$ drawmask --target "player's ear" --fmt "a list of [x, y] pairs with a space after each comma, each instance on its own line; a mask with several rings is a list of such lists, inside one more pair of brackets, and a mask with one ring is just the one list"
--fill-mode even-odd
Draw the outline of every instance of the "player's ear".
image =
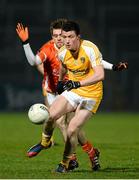
[[78, 39], [82, 38], [81, 37], [80, 33], [78, 36]]

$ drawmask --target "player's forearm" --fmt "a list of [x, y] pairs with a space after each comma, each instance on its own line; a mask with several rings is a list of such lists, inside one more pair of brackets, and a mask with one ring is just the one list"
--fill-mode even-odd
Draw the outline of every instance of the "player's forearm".
[[98, 70], [94, 72], [96, 73], [92, 74], [94, 75], [90, 77], [81, 81], [80, 82], [81, 87], [82, 86], [86, 86], [94, 84], [100, 81], [104, 80], [104, 69], [100, 67], [101, 68], [97, 69]]
[[104, 60], [102, 60], [102, 62], [104, 69], [111, 70], [113, 70], [113, 64], [110, 63]]
[[94, 70], [94, 74], [90, 77], [81, 81], [75, 81], [69, 80], [63, 85], [62, 83], [62, 89], [60, 85], [61, 84], [59, 80], [59, 89], [61, 89], [57, 92], [63, 92], [65, 90], [70, 91], [68, 90], [75, 89], [79, 88], [83, 86], [88, 86], [96, 83], [103, 80], [104, 78], [104, 70], [102, 66], [98, 66], [100, 67], [95, 67]]
[[61, 65], [59, 72], [59, 81], [62, 81], [66, 73], [67, 72], [65, 68]]
[[41, 64], [42, 63], [39, 57], [40, 56], [35, 55], [37, 56], [35, 56], [31, 48], [29, 43], [25, 44], [23, 46], [27, 60], [28, 60], [28, 62], [31, 66]]
[[59, 75], [59, 81], [62, 81], [63, 80], [66, 73], [64, 73], [64, 72], [60, 70]]
[[44, 69], [43, 64], [40, 64], [36, 66], [37, 70], [43, 75], [44, 75]]

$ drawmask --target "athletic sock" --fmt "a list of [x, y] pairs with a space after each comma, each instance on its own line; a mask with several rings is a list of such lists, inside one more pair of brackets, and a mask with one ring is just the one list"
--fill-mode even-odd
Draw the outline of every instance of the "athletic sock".
[[60, 163], [64, 165], [66, 168], [67, 169], [68, 169], [70, 158], [69, 158], [62, 160]]
[[48, 135], [46, 135], [43, 133], [42, 132], [42, 137], [41, 144], [42, 146], [47, 147], [50, 145], [52, 137]]
[[92, 144], [87, 141], [83, 146], [82, 144], [82, 147], [83, 151], [87, 153], [90, 158], [93, 157], [94, 157], [95, 152], [93, 147]]
[[77, 153], [73, 153], [70, 157], [70, 160], [76, 160], [77, 159], [76, 154]]

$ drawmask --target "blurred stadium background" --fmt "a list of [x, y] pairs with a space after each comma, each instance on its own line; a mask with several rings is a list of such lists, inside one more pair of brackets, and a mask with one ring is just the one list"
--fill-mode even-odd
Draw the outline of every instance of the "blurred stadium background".
[[49, 28], [50, 22], [58, 18], [64, 17], [78, 21], [81, 27], [82, 34], [82, 38], [90, 40], [97, 44], [101, 51], [104, 59], [112, 63], [116, 63], [122, 60], [129, 62], [129, 67], [128, 71], [120, 72], [121, 73], [107, 71], [104, 83], [104, 98], [99, 111], [138, 111], [139, 109], [139, 55], [139, 0], [88, 0], [72, 0], [68, 1], [62, 0], [41, 0], [37, 1], [31, 0], [0, 0], [0, 76], [0, 111], [26, 111], [30, 105], [36, 102], [43, 102], [43, 98], [41, 94], [41, 82], [42, 78], [35, 68], [32, 67], [28, 64], [23, 51], [21, 43], [17, 37], [15, 29], [17, 22], [21, 22], [29, 27], [31, 47], [35, 53], [43, 43], [50, 39]]

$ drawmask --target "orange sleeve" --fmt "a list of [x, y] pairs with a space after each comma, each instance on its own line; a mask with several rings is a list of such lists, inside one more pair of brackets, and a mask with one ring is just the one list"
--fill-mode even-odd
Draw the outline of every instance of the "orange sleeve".
[[43, 62], [50, 56], [51, 50], [51, 44], [49, 43], [47, 43], [43, 45], [40, 49], [37, 54], [40, 58], [42, 61]]
[[37, 54], [40, 58], [43, 63], [46, 59], [48, 57], [41, 51], [37, 53]]

